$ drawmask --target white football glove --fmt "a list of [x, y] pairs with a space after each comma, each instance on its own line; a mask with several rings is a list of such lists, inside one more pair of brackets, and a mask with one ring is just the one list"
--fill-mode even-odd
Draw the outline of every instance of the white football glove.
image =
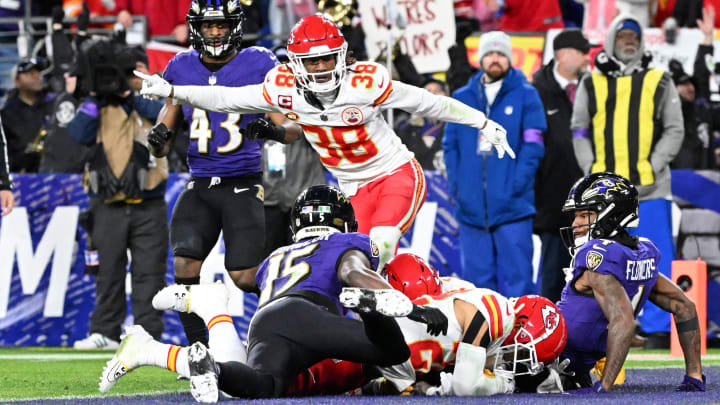
[[499, 158], [503, 158], [506, 152], [507, 152], [510, 157], [514, 159], [516, 157], [514, 152], [507, 142], [506, 131], [501, 125], [489, 119], [487, 119], [485, 126], [481, 131], [488, 142], [490, 142], [496, 149]]
[[453, 374], [451, 373], [441, 372], [440, 375], [441, 385], [437, 387], [433, 386], [427, 389], [426, 394], [428, 396], [443, 396], [454, 395], [452, 387], [452, 382]]
[[537, 386], [536, 391], [538, 393], [564, 393], [561, 376], [569, 374], [566, 370], [570, 364], [570, 359], [566, 359], [559, 363], [559, 359], [555, 359], [554, 362], [547, 366], [547, 368], [550, 374], [546, 379]]
[[158, 75], [150, 75], [134, 70], [134, 74], [142, 79], [143, 79], [142, 88], [139, 93], [144, 96], [148, 96], [169, 97], [173, 88], [171, 84]]

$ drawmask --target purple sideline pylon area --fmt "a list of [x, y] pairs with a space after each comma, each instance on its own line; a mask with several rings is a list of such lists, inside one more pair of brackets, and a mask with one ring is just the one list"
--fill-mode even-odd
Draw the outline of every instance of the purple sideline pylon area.
[[[678, 368], [644, 369], [627, 370], [627, 384], [618, 387], [610, 394], [575, 395], [565, 394], [524, 394], [500, 395], [489, 397], [432, 397], [410, 396], [384, 397], [341, 396], [270, 399], [262, 400], [221, 399], [219, 404], [268, 405], [281, 403], [287, 405], [423, 405], [452, 403], [454, 405], [477, 404], [501, 404], [516, 405], [539, 404], [586, 404], [613, 403], [617, 405], [646, 404], [705, 404], [720, 403], [720, 367], [709, 367], [704, 370], [708, 381], [707, 392], [689, 393], [681, 393], [673, 391], [683, 378], [684, 370]], [[105, 405], [144, 404], [162, 404], [195, 403], [189, 393], [183, 393], [149, 396], [109, 396], [101, 398], [25, 401], [13, 404], [96, 404], [101, 403]]]

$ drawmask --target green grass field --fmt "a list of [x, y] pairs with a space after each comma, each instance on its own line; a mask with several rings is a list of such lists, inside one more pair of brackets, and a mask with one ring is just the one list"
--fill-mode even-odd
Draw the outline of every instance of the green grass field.
[[[82, 351], [60, 348], [0, 348], [0, 401], [31, 399], [96, 397], [100, 395], [97, 384], [98, 380], [106, 361], [112, 357], [113, 351]], [[143, 367], [125, 376], [115, 386], [109, 395], [152, 394], [188, 391], [187, 381], [176, 381], [176, 374], [159, 368]], [[626, 363], [626, 368], [653, 368], [684, 367], [683, 359], [669, 356], [669, 350], [632, 350]], [[720, 349], [709, 349], [703, 360], [703, 366], [720, 366]]]

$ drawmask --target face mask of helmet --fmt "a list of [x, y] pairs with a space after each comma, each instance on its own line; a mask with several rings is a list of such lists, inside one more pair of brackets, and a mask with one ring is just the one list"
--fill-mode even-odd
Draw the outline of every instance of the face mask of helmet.
[[[189, 41], [193, 48], [199, 52], [211, 58], [220, 59], [228, 56], [240, 46], [242, 39], [242, 22], [243, 12], [238, 0], [222, 0], [219, 4], [208, 4], [204, 1], [194, 0], [186, 17], [189, 31]], [[227, 24], [227, 32], [222, 37], [204, 37], [202, 28], [204, 23], [211, 24]]]
[[[347, 44], [341, 32], [333, 22], [320, 15], [313, 15], [301, 19], [293, 29], [288, 39], [287, 53], [292, 71], [299, 86], [313, 92], [320, 93], [325, 93], [335, 90], [341, 85], [346, 73], [346, 67]], [[333, 69], [320, 72], [309, 72], [305, 64], [308, 59], [315, 58], [325, 58], [332, 57], [336, 61]]]

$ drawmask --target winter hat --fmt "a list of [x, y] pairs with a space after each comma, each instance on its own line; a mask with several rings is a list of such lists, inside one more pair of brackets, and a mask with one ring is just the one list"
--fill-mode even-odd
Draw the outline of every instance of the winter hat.
[[486, 33], [481, 36], [478, 50], [479, 60], [481, 61], [486, 54], [492, 52], [498, 52], [506, 56], [512, 65], [512, 50], [510, 37], [502, 31], [492, 31]]
[[616, 32], [618, 33], [624, 29], [629, 29], [635, 32], [640, 40], [642, 39], [642, 30], [638, 23], [632, 19], [628, 19], [624, 21], [618, 27]]

